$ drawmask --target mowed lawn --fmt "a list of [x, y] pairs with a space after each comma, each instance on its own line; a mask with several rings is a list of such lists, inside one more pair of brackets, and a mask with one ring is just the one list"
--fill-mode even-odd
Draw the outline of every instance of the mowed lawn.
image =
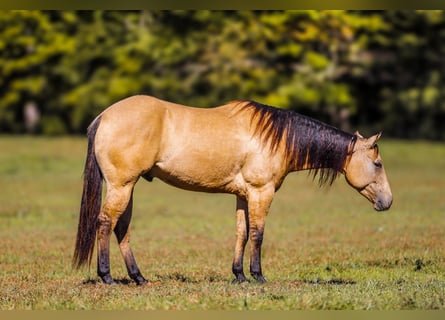
[[[340, 177], [332, 187], [319, 188], [305, 172], [292, 173], [276, 196], [267, 220], [263, 251], [263, 270], [268, 282], [263, 285], [252, 283], [232, 285], [231, 266], [235, 236], [235, 196], [195, 193], [176, 189], [156, 180], [150, 184], [143, 179], [136, 185], [134, 214], [132, 225], [132, 245], [141, 270], [151, 284], [139, 288], [129, 280], [115, 240], [112, 240], [111, 264], [113, 277], [120, 280], [118, 285], [108, 286], [97, 281], [95, 259], [90, 270], [72, 271], [71, 260], [77, 226], [86, 138], [57, 138], [3, 137], [0, 142], [0, 309], [155, 309], [238, 310], [361, 309], [445, 309], [445, 145], [438, 143], [388, 141], [383, 137], [380, 148], [394, 195], [393, 207], [387, 212], [379, 213]], [[248, 257], [244, 266], [248, 272]]]

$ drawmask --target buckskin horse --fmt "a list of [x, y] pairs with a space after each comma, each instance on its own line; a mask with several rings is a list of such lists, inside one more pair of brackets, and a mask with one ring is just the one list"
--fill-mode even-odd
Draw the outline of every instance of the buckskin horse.
[[[243, 269], [243, 260], [246, 243], [250, 238], [250, 275], [259, 282], [265, 282], [261, 266], [261, 249], [266, 216], [275, 193], [289, 172], [309, 169], [314, 178], [318, 176], [320, 185], [332, 183], [339, 174], [344, 174], [347, 182], [372, 203], [376, 211], [389, 209], [392, 203], [392, 194], [376, 142], [380, 138], [381, 132], [367, 139], [358, 133], [350, 134], [316, 120], [291, 111], [268, 106], [252, 101], [236, 101], [214, 108], [194, 108], [172, 103], [148, 96], [132, 96], [114, 104], [98, 115], [88, 128], [88, 148], [84, 173], [84, 181], [76, 243], [73, 259], [74, 269], [91, 263], [95, 242], [97, 237], [97, 273], [104, 283], [110, 284], [114, 282], [110, 274], [109, 245], [111, 233], [115, 233], [129, 276], [139, 285], [147, 282], [140, 272], [130, 246], [129, 226], [132, 214], [133, 189], [140, 176], [151, 182], [154, 177], [176, 187], [188, 190], [217, 193], [228, 193], [236, 195], [236, 243], [232, 269], [236, 283], [247, 281]], [[102, 206], [102, 182], [106, 182], [106, 195]]]

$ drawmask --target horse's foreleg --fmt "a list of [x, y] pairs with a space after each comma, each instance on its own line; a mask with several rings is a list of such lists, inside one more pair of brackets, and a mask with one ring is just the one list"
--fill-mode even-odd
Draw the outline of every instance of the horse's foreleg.
[[126, 208], [131, 196], [133, 185], [128, 185], [118, 188], [113, 188], [109, 187], [107, 190], [107, 195], [102, 209], [98, 217], [97, 240], [98, 247], [97, 252], [98, 261], [97, 266], [97, 273], [104, 283], [109, 284], [114, 283], [110, 273], [109, 245], [111, 233], [114, 229], [119, 218]]
[[250, 271], [251, 276], [256, 280], [261, 283], [266, 282], [262, 272], [261, 261], [261, 248], [263, 240], [264, 230], [264, 219], [260, 220], [258, 218], [256, 222], [252, 221], [251, 223], [250, 234], [249, 234], [251, 242]]
[[132, 251], [130, 245], [130, 233], [129, 226], [131, 219], [132, 215], [133, 199], [133, 194], [131, 196], [126, 209], [122, 215], [119, 219], [114, 230], [116, 236], [119, 244], [120, 250], [124, 259], [129, 276], [139, 285], [147, 283], [147, 281], [142, 275], [138, 267]]
[[249, 220], [249, 237], [251, 242], [250, 263], [250, 275], [259, 282], [262, 283], [266, 282], [266, 281], [262, 273], [261, 260], [261, 248], [263, 240], [265, 221], [273, 196], [273, 191], [266, 191], [256, 192], [250, 195], [248, 206], [249, 214], [248, 216]]
[[232, 271], [236, 278], [234, 281], [236, 283], [241, 283], [247, 281], [243, 269], [243, 260], [245, 247], [248, 239], [249, 226], [248, 222], [248, 218], [247, 203], [245, 199], [237, 195], [237, 208], [236, 212], [237, 218], [236, 231], [236, 235], [235, 254], [232, 266]]

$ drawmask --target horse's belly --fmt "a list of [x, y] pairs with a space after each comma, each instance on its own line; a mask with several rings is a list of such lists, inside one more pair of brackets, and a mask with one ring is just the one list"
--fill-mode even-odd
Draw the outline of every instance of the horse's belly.
[[178, 168], [157, 164], [152, 168], [148, 174], [152, 178], [158, 178], [166, 183], [179, 188], [187, 190], [204, 192], [219, 193], [233, 193], [238, 194], [242, 193], [243, 185], [243, 180], [241, 175], [237, 170], [226, 168], [216, 167], [209, 170], [203, 167], [201, 168]]

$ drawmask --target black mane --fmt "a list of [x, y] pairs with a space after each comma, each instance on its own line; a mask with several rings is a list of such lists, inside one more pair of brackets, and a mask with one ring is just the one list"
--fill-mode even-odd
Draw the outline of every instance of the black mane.
[[242, 101], [247, 103], [243, 107], [252, 110], [252, 124], [256, 125], [255, 134], [261, 135], [264, 141], [269, 141], [272, 153], [277, 150], [280, 144], [285, 142], [285, 148], [290, 169], [293, 170], [301, 170], [307, 165], [314, 178], [319, 174], [319, 184], [323, 185], [327, 183], [332, 184], [342, 170], [349, 151], [354, 145], [357, 137], [354, 135], [319, 121], [292, 111], [280, 109], [269, 106], [253, 101]]

